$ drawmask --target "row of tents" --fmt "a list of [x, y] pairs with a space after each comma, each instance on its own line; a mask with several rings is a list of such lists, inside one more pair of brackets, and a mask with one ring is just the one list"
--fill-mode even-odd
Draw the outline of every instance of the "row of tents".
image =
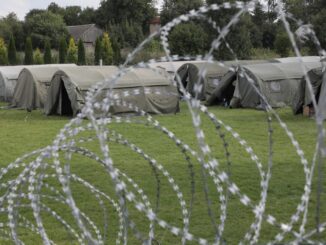
[[[25, 109], [29, 111], [36, 109], [42, 109], [46, 115], [58, 114], [59, 115], [75, 115], [80, 112], [85, 103], [87, 92], [93, 87], [100, 82], [109, 81], [119, 74], [119, 68], [114, 66], [77, 66], [73, 64], [67, 64], [65, 65], [46, 65], [18, 67], [0, 67], [1, 100], [9, 102], [11, 108], [18, 108]], [[100, 91], [96, 98], [101, 101], [107, 94], [112, 92], [111, 97], [115, 103], [110, 106], [110, 113], [127, 113], [142, 110], [152, 114], [175, 113], [179, 111], [179, 96], [177, 88], [168, 78], [168, 76], [163, 70], [157, 71], [147, 68], [135, 68], [116, 78], [114, 84], [107, 83]]]
[[[303, 106], [310, 105], [312, 100], [307, 86], [306, 73], [310, 79], [315, 96], [321, 108], [325, 108], [324, 114], [326, 119], [326, 101], [325, 95], [326, 87], [323, 82], [325, 74], [324, 64], [318, 56], [307, 56], [300, 59], [293, 57], [268, 60], [248, 60], [217, 62], [193, 61], [161, 62], [149, 64], [149, 68], [134, 68], [116, 78], [114, 85], [107, 84], [96, 99], [103, 100], [109, 92], [113, 93], [114, 102], [110, 108], [110, 112], [117, 113], [134, 112], [137, 108], [154, 114], [169, 113], [175, 113], [179, 111], [179, 102], [181, 86], [177, 87], [174, 80], [178, 80], [189, 94], [203, 101], [208, 105], [221, 105], [233, 107], [256, 108], [264, 108], [266, 100], [273, 107], [292, 106], [294, 114], [302, 112]], [[85, 103], [86, 94], [94, 85], [100, 81], [110, 80], [120, 72], [119, 68], [114, 66], [77, 66], [73, 64], [57, 65], [0, 67], [0, 100], [9, 102], [10, 106], [30, 110], [43, 109], [45, 114], [76, 115], [81, 109]], [[267, 99], [263, 101], [260, 94]]]
[[[326, 62], [322, 61], [319, 56], [307, 56], [300, 59], [296, 57], [292, 57], [269, 60], [245, 60], [220, 63], [189, 63], [181, 65], [176, 72], [176, 79], [180, 79], [186, 91], [192, 96], [200, 100], [205, 101], [206, 106], [221, 105], [233, 108], [251, 108], [264, 109], [267, 103], [274, 108], [290, 106], [295, 114], [302, 113], [304, 107], [312, 105], [312, 99], [308, 87], [307, 76], [313, 88], [313, 92], [324, 119], [326, 119], [326, 84], [322, 81], [326, 81], [325, 72]], [[201, 87], [200, 93], [196, 88]]]

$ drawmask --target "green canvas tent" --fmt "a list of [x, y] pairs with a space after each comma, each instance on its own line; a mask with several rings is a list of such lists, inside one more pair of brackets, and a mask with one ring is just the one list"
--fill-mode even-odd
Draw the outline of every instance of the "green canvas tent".
[[195, 88], [195, 84], [199, 83], [202, 87], [201, 93], [198, 92], [197, 99], [201, 100], [205, 100], [209, 99], [214, 90], [219, 86], [222, 77], [229, 71], [235, 70], [231, 67], [241, 64], [251, 64], [271, 62], [272, 61], [260, 60], [240, 60], [238, 61], [231, 61], [221, 62], [207, 63], [209, 62], [201, 63], [187, 63], [183, 65], [178, 69], [177, 73], [180, 78], [182, 83], [186, 90], [190, 95], [194, 97], [196, 93], [194, 89]]
[[191, 60], [187, 61], [182, 61], [164, 62], [160, 62], [150, 63], [148, 64], [150, 68], [158, 69], [162, 69], [174, 77], [175, 73], [177, 72], [179, 68], [185, 64], [192, 64], [203, 63], [206, 61], [198, 60]]
[[[326, 120], [326, 82], [325, 84], [326, 78], [326, 71], [325, 67], [317, 67], [319, 68], [312, 69], [307, 72], [307, 76], [308, 76], [312, 86], [314, 96], [318, 104], [319, 111], [321, 112], [321, 116]], [[306, 106], [312, 107], [312, 99], [309, 90], [307, 82], [305, 75], [301, 80], [300, 88], [301, 88], [300, 92], [294, 101], [292, 107], [294, 114], [298, 114], [303, 112], [303, 107]]]
[[[266, 98], [269, 104], [273, 107], [277, 107], [292, 106], [294, 98], [296, 98], [300, 92], [300, 81], [304, 75], [304, 71], [299, 63], [268, 63], [264, 64], [260, 64], [243, 66], [236, 71], [236, 80], [234, 80], [234, 92], [231, 101], [227, 101], [231, 107], [257, 108], [264, 107], [261, 98], [254, 88], [250, 81], [252, 81], [255, 86]], [[303, 63], [307, 70], [320, 67], [322, 63], [318, 62]], [[218, 99], [215, 95], [218, 94], [214, 91], [215, 98], [210, 98], [209, 102]], [[222, 80], [227, 80], [225, 76]]]
[[61, 67], [68, 67], [77, 66], [74, 64], [54, 64], [50, 65], [28, 66], [21, 70], [17, 80], [17, 84], [15, 87], [13, 97], [10, 106], [28, 110], [33, 110], [39, 108], [43, 108], [45, 100], [47, 96], [47, 89], [51, 81], [53, 74]]
[[17, 83], [18, 76], [21, 71], [25, 66], [2, 66], [4, 67], [0, 67], [0, 101], [5, 102], [10, 102], [12, 99], [14, 93], [14, 89]]
[[305, 63], [310, 62], [319, 62], [321, 61], [321, 57], [319, 56], [302, 56], [301, 58], [297, 57], [291, 57], [279, 58], [273, 59], [281, 63], [296, 63], [300, 62], [300, 60]]
[[[114, 85], [108, 84], [99, 94], [96, 100], [102, 101], [106, 96], [111, 86], [113, 86], [112, 90], [115, 103], [110, 109], [110, 113], [124, 113], [135, 112], [135, 108], [124, 105], [123, 102], [133, 105], [149, 113], [161, 114], [162, 113], [175, 113], [179, 111], [179, 105], [177, 89], [167, 78], [156, 73], [150, 69], [142, 68], [136, 68], [118, 79]], [[86, 92], [97, 83], [105, 80], [110, 81], [113, 76], [118, 73], [118, 67], [110, 67], [69, 67], [63, 68], [56, 72], [52, 79], [45, 108], [45, 114], [49, 115], [53, 114], [66, 115], [76, 115], [82, 108], [85, 103]]]

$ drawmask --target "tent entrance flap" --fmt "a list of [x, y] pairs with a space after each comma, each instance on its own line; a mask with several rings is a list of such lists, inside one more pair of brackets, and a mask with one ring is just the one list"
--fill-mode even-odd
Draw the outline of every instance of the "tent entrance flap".
[[51, 85], [52, 89], [50, 90], [46, 105], [45, 106], [45, 113], [48, 115], [54, 114], [61, 115], [71, 116], [73, 115], [73, 111], [71, 103], [71, 99], [69, 97], [65, 84], [64, 80], [59, 76], [55, 76]]
[[73, 114], [72, 105], [71, 107], [71, 102], [66, 89], [64, 85], [64, 83], [61, 79], [60, 85], [59, 100], [58, 104], [59, 102], [58, 110], [60, 107], [60, 115], [72, 116]]

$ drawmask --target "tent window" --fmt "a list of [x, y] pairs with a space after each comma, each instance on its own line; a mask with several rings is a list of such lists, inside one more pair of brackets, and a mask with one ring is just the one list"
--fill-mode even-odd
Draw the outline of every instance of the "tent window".
[[276, 81], [273, 81], [269, 83], [269, 87], [271, 92], [277, 92], [275, 93], [280, 92], [281, 92], [281, 86], [280, 82]]
[[210, 76], [209, 81], [210, 85], [214, 87], [217, 87], [220, 81], [220, 79], [211, 77]]

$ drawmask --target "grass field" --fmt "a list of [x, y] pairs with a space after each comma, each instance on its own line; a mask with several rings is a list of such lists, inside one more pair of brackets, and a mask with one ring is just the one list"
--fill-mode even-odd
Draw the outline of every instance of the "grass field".
[[[266, 213], [271, 214], [280, 222], [287, 223], [295, 212], [303, 191], [305, 180], [303, 168], [293, 146], [281, 127], [273, 119], [273, 166], [267, 202]], [[71, 119], [63, 117], [45, 116], [39, 110], [30, 113], [20, 110], [0, 110], [0, 154], [1, 168], [24, 154], [51, 144], [58, 132]], [[180, 206], [175, 193], [161, 172], [156, 177], [147, 161], [123, 145], [112, 142], [109, 143], [111, 156], [116, 167], [134, 180], [144, 190], [154, 208], [157, 200], [157, 178], [160, 182], [158, 217], [178, 227], [182, 227], [182, 218]], [[123, 124], [112, 123], [109, 128], [118, 132], [164, 166], [174, 179], [183, 194], [188, 207], [191, 199], [191, 181], [189, 167], [183, 155], [171, 140], [159, 131], [142, 123], [132, 124]], [[228, 145], [231, 165], [227, 163], [223, 143], [212, 123], [203, 116], [202, 122], [207, 141], [215, 157], [219, 160], [222, 170], [229, 171], [231, 178], [239, 187], [242, 193], [246, 194], [257, 204], [260, 198], [260, 176], [256, 166], [250, 159], [250, 157], [235, 139], [222, 128]], [[225, 123], [229, 125], [245, 139], [263, 163], [263, 168], [267, 169], [269, 146], [268, 130], [266, 114], [261, 111], [242, 109], [228, 109], [212, 106], [209, 110]], [[194, 200], [190, 220], [190, 233], [214, 242], [214, 230], [208, 215], [203, 188], [204, 184], [199, 163], [195, 159], [190, 158], [193, 164], [195, 189]], [[237, 197], [229, 196], [227, 218], [223, 240], [228, 244], [236, 244], [242, 240], [254, 218], [252, 210], [242, 205]], [[290, 109], [278, 109], [278, 113], [294, 134], [310, 164], [314, 153], [316, 138], [316, 128], [313, 120], [300, 115], [294, 116]], [[71, 171], [90, 183], [116, 200], [109, 177], [100, 164], [85, 157], [73, 155], [71, 167]], [[194, 130], [189, 113], [185, 104], [181, 104], [181, 112], [175, 115], [154, 116], [163, 125], [194, 150], [198, 150]], [[101, 207], [94, 196], [79, 183], [71, 183], [72, 192], [77, 204], [94, 222], [103, 234], [104, 216]], [[45, 212], [41, 214], [50, 238], [58, 244], [72, 244], [78, 242], [58, 222]], [[106, 240], [108, 244], [114, 244], [117, 231], [117, 215], [109, 204], [105, 203], [108, 213], [109, 225]], [[45, 198], [42, 202], [67, 220], [72, 227], [76, 228], [67, 206]], [[132, 204], [128, 204], [130, 215], [140, 232], [147, 234], [149, 224], [143, 214], [139, 214]], [[209, 197], [215, 222], [219, 223], [219, 198], [212, 181], [208, 180]], [[155, 225], [156, 240], [163, 244], [181, 244], [181, 239]], [[316, 178], [314, 178], [308, 218], [307, 230], [315, 229], [316, 191]], [[259, 243], [264, 244], [275, 237], [280, 230], [264, 222]], [[26, 229], [22, 228], [18, 230], [22, 240], [27, 244], [37, 244], [42, 242], [39, 237]], [[321, 204], [321, 221], [326, 222], [326, 185], [324, 180]], [[98, 142], [81, 144], [100, 155]], [[31, 211], [27, 208], [20, 208], [20, 214], [33, 220]], [[23, 169], [18, 169], [8, 173], [5, 180], [12, 179]], [[326, 242], [326, 233], [312, 236], [313, 239]], [[59, 189], [58, 181], [48, 178], [45, 182]], [[140, 244], [129, 230], [131, 244]], [[286, 235], [285, 242], [293, 239], [293, 235]], [[90, 131], [82, 136], [93, 136]], [[47, 189], [43, 194], [52, 195]], [[6, 220], [4, 213], [1, 218]], [[0, 244], [6, 244], [4, 239]], [[299, 224], [294, 227], [298, 230]]]

